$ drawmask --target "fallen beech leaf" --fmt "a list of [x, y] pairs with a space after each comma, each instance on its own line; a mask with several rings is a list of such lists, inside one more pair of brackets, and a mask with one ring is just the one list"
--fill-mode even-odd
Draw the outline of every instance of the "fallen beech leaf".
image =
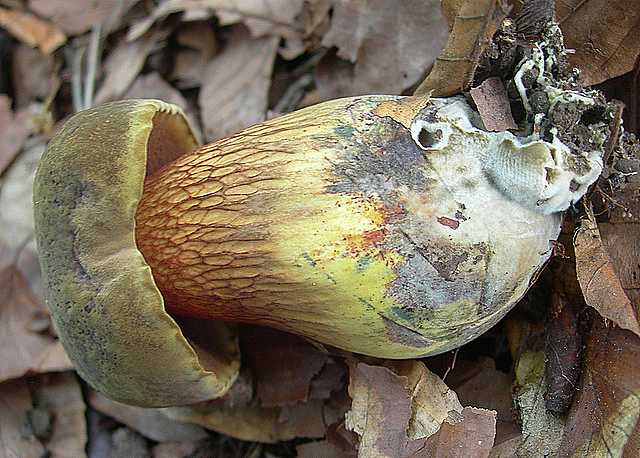
[[30, 323], [36, 318], [46, 314], [44, 307], [35, 300], [21, 274], [9, 267], [0, 272], [0, 284], [2, 288], [0, 292], [0, 381], [20, 377], [28, 373], [35, 373], [70, 370], [72, 366], [61, 345], [58, 341], [49, 335], [30, 329]]
[[501, 79], [497, 77], [491, 77], [482, 82], [480, 85], [470, 90], [470, 94], [477, 107], [484, 125], [487, 130], [495, 132], [504, 131], [510, 129], [516, 129], [517, 125], [512, 116], [511, 109], [506, 89]]
[[[434, 450], [447, 456], [455, 451], [440, 448], [448, 443], [453, 444], [463, 435], [477, 429], [482, 437], [482, 449], [487, 451], [472, 456], [488, 456], [495, 434], [495, 412], [491, 412], [491, 426], [487, 429], [484, 421], [463, 417], [463, 409], [456, 396], [439, 378], [418, 361], [393, 361], [387, 363], [387, 367], [351, 362], [349, 393], [353, 400], [351, 409], [345, 416], [345, 425], [347, 429], [355, 432], [361, 437], [357, 456], [361, 458], [378, 457], [435, 457]], [[468, 432], [463, 434], [457, 426], [440, 439], [429, 440], [447, 423], [453, 426], [464, 420], [465, 424], [461, 427]]]
[[296, 20], [302, 11], [303, 0], [227, 0], [218, 2], [219, 6], [215, 9], [222, 26], [243, 22], [249, 29], [253, 37], [259, 37], [268, 35], [290, 37], [298, 35], [301, 31], [301, 27]]
[[44, 457], [45, 450], [41, 443], [24, 426], [28, 424], [27, 413], [32, 407], [32, 401], [26, 380], [16, 380], [0, 383], [0, 428], [0, 457], [5, 458]]
[[446, 22], [440, 11], [439, 0], [407, 0], [390, 5], [387, 0], [357, 1], [335, 1], [330, 30], [323, 37], [322, 44], [327, 47], [337, 46], [337, 57], [350, 61], [340, 60], [328, 55], [318, 69], [317, 83], [320, 94], [325, 99], [349, 95], [373, 93], [399, 94], [419, 81], [444, 46], [447, 34]]
[[513, 402], [511, 394], [512, 378], [510, 374], [497, 370], [494, 359], [483, 357], [472, 362], [466, 361], [459, 361], [456, 366], [447, 376], [447, 382], [455, 391], [461, 404], [496, 411], [496, 445], [520, 433], [520, 428], [515, 424], [513, 416]]
[[85, 456], [85, 450], [87, 439], [87, 432], [85, 416], [85, 406], [80, 385], [75, 374], [70, 372], [56, 374], [47, 374], [30, 381], [33, 394], [34, 406], [39, 410], [48, 412], [51, 416], [52, 420], [50, 436], [43, 441], [51, 458], [76, 458]]
[[[556, 415], [563, 415], [570, 407], [574, 397], [581, 372], [581, 364], [583, 345], [583, 333], [580, 327], [581, 322], [580, 315], [584, 308], [584, 303], [580, 297], [574, 298], [563, 289], [562, 280], [558, 280], [558, 276], [554, 276], [550, 294], [549, 317], [546, 324], [545, 351], [546, 356], [545, 367], [545, 381], [546, 389], [544, 394], [546, 410]], [[556, 275], [574, 275], [573, 269], [558, 270]]]
[[4, 172], [20, 151], [31, 131], [31, 125], [28, 111], [22, 111], [15, 113], [11, 110], [11, 100], [5, 95], [0, 95], [0, 176]]
[[640, 379], [638, 375], [640, 371], [640, 338], [628, 331], [615, 327], [607, 327], [601, 318], [596, 316], [587, 346], [583, 375], [576, 399], [568, 416], [564, 435], [560, 445], [559, 456], [585, 457], [606, 456], [632, 457], [640, 455]]
[[303, 339], [293, 335], [266, 328], [248, 327], [241, 332], [241, 339], [244, 359], [250, 368], [256, 384], [256, 395], [263, 407], [274, 407], [308, 400], [312, 380], [321, 370], [327, 361], [328, 356]]
[[638, 199], [640, 192], [640, 147], [635, 150], [629, 147], [628, 156], [615, 166], [628, 172], [628, 183], [614, 196], [620, 205], [611, 210], [608, 222], [598, 224], [603, 243], [615, 269], [618, 278], [627, 296], [634, 306], [636, 311], [640, 311], [640, 264], [638, 260], [640, 256], [640, 199]]
[[206, 67], [199, 98], [205, 138], [209, 141], [231, 134], [265, 119], [272, 71], [278, 43], [277, 37], [251, 38], [244, 27], [238, 26], [234, 31], [224, 51], [213, 59]]
[[160, 442], [171, 441], [196, 441], [207, 437], [207, 433], [200, 427], [176, 421], [169, 418], [158, 409], [141, 408], [120, 403], [109, 399], [96, 392], [91, 391], [88, 398], [89, 404], [95, 409], [115, 419], [149, 439]]
[[187, 15], [194, 13], [200, 13], [199, 19], [206, 19], [213, 11], [217, 14], [221, 25], [244, 23], [254, 37], [262, 37], [268, 35], [282, 37], [289, 39], [298, 39], [303, 32], [302, 27], [298, 22], [302, 12], [303, 0], [166, 0], [158, 5], [149, 16], [131, 27], [128, 34], [128, 39], [133, 40], [138, 38], [151, 28], [154, 23], [173, 13], [183, 13]]
[[152, 449], [152, 458], [165, 458], [188, 457], [192, 456], [197, 447], [197, 442], [165, 442], [155, 445]]
[[458, 418], [458, 414], [462, 412], [463, 408], [456, 393], [449, 388], [437, 375], [427, 369], [423, 363], [409, 360], [389, 362], [388, 365], [400, 376], [406, 377], [408, 390], [411, 400], [411, 409], [412, 413], [407, 430], [408, 438], [413, 439], [419, 439], [430, 436], [438, 430], [442, 422], [450, 418]]
[[21, 44], [14, 48], [12, 59], [12, 73], [16, 107], [21, 108], [26, 107], [35, 100], [41, 101], [52, 95], [52, 92], [56, 90], [60, 83], [60, 79], [56, 72], [55, 67], [56, 58], [50, 55], [45, 55], [39, 51], [28, 46]]
[[627, 329], [640, 336], [640, 328], [636, 309], [627, 296], [619, 280], [605, 247], [603, 245], [597, 223], [591, 218], [586, 218], [582, 220], [574, 239], [574, 244], [576, 256], [576, 269], [578, 278], [586, 303], [594, 308], [604, 317], [611, 320], [623, 329]]
[[363, 458], [367, 457], [395, 457], [404, 456], [409, 441], [406, 430], [411, 416], [411, 401], [407, 386], [407, 378], [398, 376], [390, 369], [379, 366], [371, 366], [363, 363], [359, 363], [350, 370], [351, 378], [349, 386], [349, 394], [353, 400], [351, 410], [344, 416], [347, 429], [355, 432], [361, 437], [358, 456]]
[[445, 48], [437, 58], [430, 73], [415, 91], [415, 95], [426, 94], [433, 90], [433, 96], [445, 96], [455, 94], [467, 89], [472, 82], [482, 52], [489, 43], [507, 13], [501, 0], [467, 0], [463, 2], [455, 2], [455, 6], [445, 7], [450, 10], [460, 4]]
[[177, 51], [175, 55], [175, 62], [171, 80], [179, 80], [176, 84], [181, 89], [201, 86], [205, 65], [213, 58], [217, 51], [218, 45], [214, 30], [209, 21], [198, 21], [196, 22], [183, 23], [178, 29], [176, 39], [181, 46]]
[[104, 64], [104, 72], [106, 76], [95, 97], [95, 103], [98, 104], [119, 98], [124, 94], [141, 71], [148, 56], [156, 44], [165, 36], [165, 32], [161, 30], [154, 30], [146, 34], [138, 40], [131, 42], [121, 40], [108, 56]]
[[212, 403], [197, 405], [190, 407], [175, 407], [162, 409], [165, 415], [177, 421], [192, 423], [241, 440], [271, 443], [293, 439], [298, 437], [319, 438], [324, 436], [326, 428], [325, 421], [329, 422], [337, 420], [339, 412], [333, 413], [326, 407], [323, 401], [312, 400], [304, 403], [278, 408], [265, 408], [255, 405], [237, 407], [228, 409], [216, 406]]
[[347, 454], [340, 450], [339, 448], [325, 440], [323, 441], [311, 442], [304, 444], [296, 445], [297, 458], [316, 458], [320, 457], [325, 458], [347, 458], [355, 456]]
[[440, 429], [433, 435], [426, 439], [426, 443], [419, 449], [419, 453], [411, 455], [417, 457], [425, 457], [444, 456], [454, 458], [488, 458], [493, 445], [496, 432], [496, 411], [466, 407], [462, 411], [461, 418], [454, 420], [450, 418], [444, 421]]
[[563, 0], [556, 2], [556, 16], [564, 35], [566, 47], [576, 52], [568, 55], [570, 62], [580, 70], [585, 85], [593, 85], [631, 71], [640, 53], [640, 36], [635, 32], [640, 25], [640, 0]]
[[16, 10], [0, 8], [0, 25], [8, 31], [20, 41], [32, 47], [38, 47], [45, 54], [50, 54], [66, 42], [66, 35], [54, 25], [31, 14]]
[[29, 8], [38, 15], [50, 20], [69, 35], [79, 35], [89, 30], [93, 26], [101, 23], [106, 25], [108, 30], [113, 30], [119, 23], [124, 13], [139, 0], [105, 0], [89, 2], [64, 0], [29, 0]]

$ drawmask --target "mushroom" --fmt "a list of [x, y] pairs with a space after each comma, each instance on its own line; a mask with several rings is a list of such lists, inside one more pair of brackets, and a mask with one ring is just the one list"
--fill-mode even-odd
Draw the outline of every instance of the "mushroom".
[[145, 405], [184, 404], [222, 395], [237, 376], [237, 353], [228, 329], [222, 324], [207, 336], [227, 343], [218, 361], [206, 370], [173, 317], [195, 317], [202, 321], [241, 322], [273, 327], [348, 351], [384, 358], [411, 358], [433, 355], [457, 347], [480, 335], [504, 316], [523, 295], [549, 257], [560, 228], [561, 212], [582, 196], [601, 171], [600, 149], [577, 156], [559, 141], [486, 132], [465, 98], [430, 99], [426, 96], [362, 96], [325, 102], [254, 126], [239, 133], [198, 148], [179, 108], [156, 100], [130, 100], [110, 103], [74, 115], [50, 143], [37, 172], [34, 194], [36, 232], [49, 305], [62, 342], [81, 375], [96, 388], [121, 401]]

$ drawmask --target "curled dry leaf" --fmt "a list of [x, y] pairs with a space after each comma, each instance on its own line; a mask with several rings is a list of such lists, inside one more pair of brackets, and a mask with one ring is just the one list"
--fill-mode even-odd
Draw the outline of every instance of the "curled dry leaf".
[[446, 11], [458, 10], [445, 48], [437, 58], [430, 73], [416, 90], [414, 94], [425, 94], [433, 91], [433, 96], [446, 96], [458, 93], [469, 88], [483, 50], [490, 43], [491, 39], [508, 12], [501, 0], [466, 0], [462, 2], [453, 0], [445, 7]]
[[582, 220], [574, 240], [577, 276], [587, 304], [593, 307], [604, 317], [611, 320], [623, 329], [627, 329], [640, 336], [640, 326], [636, 309], [627, 296], [622, 286], [606, 249], [603, 244], [598, 227], [594, 219], [590, 217]]
[[196, 21], [194, 22], [184, 23], [178, 28], [176, 39], [181, 46], [176, 52], [175, 57], [175, 62], [171, 79], [178, 80], [177, 85], [182, 89], [186, 88], [199, 87], [202, 83], [205, 65], [214, 57], [218, 49], [218, 43], [215, 34], [214, 29], [209, 21]]
[[554, 287], [551, 292], [550, 316], [546, 326], [545, 351], [546, 355], [545, 368], [545, 378], [546, 390], [544, 395], [546, 408], [549, 412], [559, 415], [565, 414], [572, 402], [581, 370], [581, 356], [583, 344], [579, 313], [583, 310], [584, 304], [566, 297], [559, 288]]
[[454, 390], [463, 405], [471, 406], [496, 411], [496, 439], [494, 443], [498, 444], [520, 434], [520, 428], [515, 424], [513, 416], [513, 402], [511, 394], [511, 386], [512, 378], [510, 374], [497, 370], [494, 359], [483, 357], [473, 361], [459, 361], [456, 366], [447, 376], [447, 382]]
[[44, 455], [45, 451], [44, 447], [31, 431], [24, 429], [28, 422], [27, 415], [32, 406], [32, 399], [26, 380], [16, 380], [0, 383], [0, 428], [0, 456], [7, 458], [40, 457]]
[[162, 442], [152, 447], [152, 458], [167, 458], [186, 457], [193, 456], [193, 452], [195, 452], [197, 447], [197, 442]]
[[596, 84], [631, 71], [640, 53], [640, 35], [636, 32], [640, 24], [640, 0], [563, 0], [556, 2], [556, 16], [565, 37], [565, 45], [570, 49], [574, 49], [575, 53], [569, 55], [570, 62], [581, 71], [581, 75], [586, 85]]
[[224, 51], [210, 62], [205, 69], [202, 87], [199, 96], [205, 139], [212, 140], [231, 134], [265, 119], [272, 71], [278, 44], [278, 37], [252, 38], [243, 26], [234, 27], [233, 33]]
[[463, 409], [455, 394], [434, 374], [418, 361], [388, 362], [387, 367], [352, 362], [349, 393], [353, 400], [351, 409], [346, 415], [346, 427], [360, 435], [358, 457], [405, 457], [458, 456], [462, 444], [468, 457], [487, 457], [492, 446], [496, 431], [496, 412], [482, 409], [468, 408]]
[[173, 420], [163, 414], [161, 409], [153, 409], [136, 407], [123, 404], [109, 399], [96, 392], [91, 391], [88, 398], [90, 405], [95, 409], [115, 419], [149, 439], [160, 442], [169, 441], [196, 441], [204, 438], [208, 435], [201, 427]]
[[[302, 37], [304, 29], [301, 23], [303, 0], [167, 0], [158, 4], [151, 14], [131, 27], [128, 34], [128, 39], [133, 40], [138, 38], [148, 31], [154, 23], [173, 13], [183, 13], [187, 17], [198, 14], [198, 19], [208, 19], [213, 13], [217, 14], [221, 25], [230, 25], [240, 23], [246, 25], [254, 37], [274, 36], [283, 37], [288, 40], [299, 41]], [[297, 55], [289, 55], [289, 59]]]
[[309, 396], [311, 382], [324, 366], [329, 356], [306, 341], [296, 336], [265, 328], [252, 327], [244, 329], [241, 335], [242, 346], [244, 359], [250, 368], [256, 383], [256, 395], [263, 407], [273, 407], [307, 401]]
[[45, 55], [37, 50], [25, 45], [20, 44], [14, 48], [12, 59], [12, 79], [14, 90], [16, 107], [21, 108], [26, 107], [35, 100], [44, 100], [52, 95], [56, 91], [60, 84], [60, 78], [56, 72], [56, 59], [51, 55]]
[[66, 35], [54, 25], [47, 21], [40, 19], [32, 14], [16, 10], [12, 10], [0, 7], [0, 25], [8, 31], [19, 40], [29, 46], [33, 47], [37, 47], [45, 54], [50, 54], [66, 42]]
[[[69, 370], [72, 366], [60, 343], [54, 338], [44, 332], [40, 324], [42, 317], [48, 317], [46, 310], [31, 294], [28, 285], [24, 280], [19, 272], [10, 268], [0, 272], [0, 283], [3, 287], [0, 291], [0, 381], [20, 377], [28, 373], [36, 373]], [[48, 319], [45, 323], [45, 332], [48, 327]]]
[[600, 317], [596, 317], [592, 328], [587, 347], [583, 375], [576, 399], [568, 416], [558, 455], [580, 458], [605, 456], [610, 457], [634, 457], [640, 455], [640, 379], [638, 375], [640, 371], [640, 338], [631, 332], [612, 326], [606, 326]]
[[447, 418], [438, 431], [427, 439], [424, 445], [412, 457], [424, 457], [445, 456], [453, 458], [488, 458], [493, 446], [496, 433], [496, 411], [465, 406], [459, 418]]
[[410, 0], [398, 2], [391, 7], [387, 0], [335, 2], [330, 28], [321, 42], [326, 47], [336, 46], [338, 59], [330, 53], [318, 69], [317, 84], [322, 98], [327, 99], [350, 95], [374, 93], [399, 94], [419, 81], [432, 64], [446, 42], [447, 30], [446, 22], [440, 11], [439, 0]]
[[14, 113], [11, 108], [11, 100], [5, 95], [0, 95], [0, 176], [4, 172], [20, 151], [31, 131], [31, 124], [29, 118], [29, 113], [26, 111], [21, 111]]
[[284, 407], [264, 408], [257, 405], [239, 406], [231, 408], [218, 407], [214, 403], [197, 405], [190, 407], [175, 407], [163, 409], [164, 413], [174, 420], [192, 423], [242, 440], [269, 443], [294, 439], [299, 437], [318, 438], [325, 436], [326, 424], [337, 421], [341, 412], [329, 409], [322, 400], [312, 400], [307, 402]]
[[63, 0], [29, 0], [29, 8], [40, 16], [50, 20], [69, 35], [77, 35], [86, 32], [93, 26], [99, 24], [104, 24], [109, 31], [118, 26], [125, 12], [139, 0], [103, 0], [90, 2]]
[[297, 458], [316, 458], [320, 457], [325, 458], [347, 458], [355, 456], [354, 454], [347, 454], [334, 445], [325, 440], [321, 441], [311, 442], [304, 444], [296, 445]]

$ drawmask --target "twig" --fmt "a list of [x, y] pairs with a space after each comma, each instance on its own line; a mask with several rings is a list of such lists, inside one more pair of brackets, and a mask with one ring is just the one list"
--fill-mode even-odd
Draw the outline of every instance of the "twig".
[[87, 66], [84, 88], [84, 101], [83, 108], [86, 109], [92, 107], [97, 69], [99, 58], [102, 25], [99, 23], [92, 28], [88, 51]]
[[82, 46], [73, 49], [70, 57], [72, 74], [71, 77], [72, 100], [75, 113], [76, 112], [81, 111], [84, 105], [82, 83], [82, 62], [86, 48]]

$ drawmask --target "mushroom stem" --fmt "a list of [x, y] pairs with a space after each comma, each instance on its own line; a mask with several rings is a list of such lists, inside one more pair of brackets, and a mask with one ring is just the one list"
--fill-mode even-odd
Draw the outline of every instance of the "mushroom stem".
[[[158, 170], [149, 170], [136, 213], [136, 242], [170, 311], [174, 314], [264, 325], [281, 329], [347, 350], [379, 357], [398, 358], [425, 356], [446, 351], [472, 339], [494, 324], [523, 294], [551, 251], [549, 241], [556, 238], [560, 219], [557, 214], [546, 215], [502, 194], [487, 177], [481, 153], [492, 147], [491, 134], [466, 132], [470, 108], [461, 100], [372, 96], [330, 101], [255, 126], [184, 155]], [[418, 141], [420, 126], [433, 125], [449, 133], [442, 141], [426, 148]], [[153, 137], [147, 146], [151, 157], [159, 156], [154, 150]]]

